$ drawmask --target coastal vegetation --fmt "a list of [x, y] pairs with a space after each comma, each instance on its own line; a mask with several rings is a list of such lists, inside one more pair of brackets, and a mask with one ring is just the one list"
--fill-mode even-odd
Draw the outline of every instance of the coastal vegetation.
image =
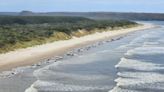
[[112, 30], [112, 29], [119, 28], [125, 28], [137, 25], [135, 22], [133, 22], [125, 20], [94, 20], [86, 18], [80, 17], [76, 17], [52, 16], [0, 16], [0, 53], [4, 53], [10, 51], [20, 48], [24, 48], [42, 44], [59, 40], [65, 40], [70, 39], [75, 36], [76, 37], [80, 37], [86, 35], [91, 34], [98, 31], [100, 32], [103, 30], [108, 28]]

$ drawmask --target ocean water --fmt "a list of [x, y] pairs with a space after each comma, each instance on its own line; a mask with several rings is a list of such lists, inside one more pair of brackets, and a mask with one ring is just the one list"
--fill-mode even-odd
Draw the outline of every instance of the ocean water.
[[111, 90], [108, 92], [164, 92], [164, 31], [163, 22], [159, 23], [160, 22], [155, 22], [161, 25], [162, 27], [151, 31], [136, 38], [130, 42], [130, 43], [123, 47], [124, 48], [128, 49], [127, 51], [121, 59], [120, 61], [115, 67], [117, 70], [117, 79], [115, 79], [116, 84], [117, 83], [115, 87]]
[[152, 22], [161, 26], [161, 28], [156, 28], [147, 30], [129, 35], [121, 40], [109, 44], [116, 44], [112, 45], [107, 44], [95, 51], [91, 51], [81, 56], [74, 58], [65, 60], [61, 62], [50, 65], [35, 71], [34, 74], [37, 79], [30, 88], [25, 91], [28, 92], [164, 92], [164, 27], [162, 26], [164, 22]]
[[[139, 31], [128, 34], [124, 36], [114, 38], [111, 42], [110, 40], [100, 42], [81, 48], [82, 52], [77, 54], [76, 52], [74, 56], [70, 56], [64, 55], [64, 58], [56, 61], [55, 63], [53, 59], [48, 61], [53, 63], [51, 63], [44, 65], [41, 64], [35, 68], [31, 68], [31, 66], [24, 68], [14, 69], [18, 72], [15, 75], [4, 78], [0, 78], [0, 92], [164, 92], [164, 22], [152, 21], [148, 23], [153, 23], [161, 26], [160, 28], [156, 28]], [[21, 72], [18, 71], [21, 70]]]

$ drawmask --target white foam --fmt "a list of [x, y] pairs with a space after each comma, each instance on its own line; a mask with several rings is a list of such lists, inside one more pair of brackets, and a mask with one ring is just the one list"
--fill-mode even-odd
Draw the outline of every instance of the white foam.
[[126, 54], [127, 55], [132, 55], [137, 54], [142, 55], [146, 55], [159, 54], [164, 54], [164, 47], [139, 47], [128, 51]]
[[34, 71], [33, 75], [37, 78], [40, 76], [42, 76], [46, 75], [46, 72], [45, 71], [50, 69], [51, 67], [56, 68], [58, 64], [59, 65], [61, 62], [59, 60], [58, 62], [54, 62], [53, 64], [47, 66]]
[[[162, 74], [151, 72], [130, 72], [124, 71], [126, 72], [119, 72], [118, 75], [119, 77], [115, 80], [117, 83], [116, 87], [114, 88], [110, 91], [108, 92], [139, 92], [141, 91], [136, 91], [135, 89], [139, 88], [140, 89], [149, 89], [149, 90], [151, 89], [164, 90], [164, 83], [163, 85], [164, 79], [164, 74]], [[123, 89], [119, 87], [130, 88], [128, 89]], [[132, 89], [130, 89], [131, 87]], [[133, 88], [134, 90], [132, 90]]]
[[161, 67], [161, 64], [156, 64], [148, 62], [145, 62], [137, 60], [130, 59], [122, 58], [120, 62], [114, 67], [119, 68], [125, 68], [139, 70], [146, 71], [150, 71], [155, 70], [164, 69], [164, 67]]
[[164, 34], [164, 32], [160, 30], [157, 31], [159, 32], [150, 31], [149, 33], [145, 34], [142, 35], [136, 38], [132, 41], [131, 41], [129, 45], [140, 45], [146, 42], [146, 41], [150, 42], [148, 41], [154, 39], [154, 42], [151, 42], [154, 44], [155, 43], [156, 45], [155, 40], [156, 42], [158, 38], [159, 40]]
[[[156, 72], [159, 71], [164, 70], [163, 64], [160, 64], [156, 63], [156, 59], [160, 60], [159, 59], [161, 58], [156, 58], [156, 55], [164, 55], [164, 47], [156, 47], [152, 46], [148, 47], [139, 47], [128, 51], [125, 55], [131, 59], [123, 58], [121, 60], [115, 67], [119, 69], [119, 72], [117, 73], [118, 77], [115, 81], [117, 82], [116, 88], [115, 86], [111, 91], [108, 92], [145, 92], [137, 89], [144, 89], [147, 91], [151, 90], [152, 89], [159, 90], [163, 90], [164, 92], [164, 74]], [[153, 58], [154, 61], [149, 62], [146, 57], [144, 60], [144, 56], [150, 57]], [[141, 55], [142, 57], [143, 58], [138, 57], [133, 59], [133, 55], [134, 57], [136, 55]]]
[[120, 88], [117, 86], [115, 87], [111, 90], [108, 92], [143, 92], [141, 91], [136, 91], [136, 90], [124, 89]]
[[35, 87], [42, 91], [47, 92], [51, 91], [49, 92], [57, 91], [55, 92], [60, 91], [67, 91], [71, 92], [72, 91], [76, 92], [81, 91], [86, 91], [101, 90], [106, 90], [110, 88], [107, 86], [101, 86], [87, 85], [78, 85], [64, 84], [59, 83], [55, 82], [52, 82], [40, 81], [39, 80], [34, 83]]
[[[118, 86], [125, 86], [140, 85], [145, 85], [145, 86], [149, 83], [151, 84], [159, 82], [164, 82], [164, 76], [163, 74], [148, 72], [123, 72], [119, 73], [119, 76], [122, 76], [120, 77], [119, 78], [114, 81], [116, 81]], [[156, 86], [155, 84], [154, 86]]]
[[34, 88], [32, 84], [31, 87], [25, 90], [25, 92], [38, 92], [37, 89]]
[[155, 46], [159, 45], [159, 42], [144, 42], [143, 45], [143, 47], [148, 47]]

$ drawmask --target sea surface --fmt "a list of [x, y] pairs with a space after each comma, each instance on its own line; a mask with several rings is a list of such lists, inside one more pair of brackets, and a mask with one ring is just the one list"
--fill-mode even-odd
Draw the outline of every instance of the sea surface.
[[94, 44], [90, 45], [80, 48], [76, 48], [64, 55], [60, 59], [56, 57], [32, 66], [23, 67], [15, 69], [11, 72], [5, 72], [1, 74], [2, 78], [0, 78], [0, 92], [164, 92], [164, 21], [152, 21], [148, 22], [161, 26], [160, 27], [144, 30], [134, 32], [128, 34], [124, 36], [117, 37], [111, 40], [101, 41]]

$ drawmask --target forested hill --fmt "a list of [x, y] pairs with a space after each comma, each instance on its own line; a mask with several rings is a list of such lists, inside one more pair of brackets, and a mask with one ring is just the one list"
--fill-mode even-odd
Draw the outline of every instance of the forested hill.
[[164, 20], [164, 13], [129, 13], [113, 12], [53, 12], [41, 13], [37, 13], [29, 11], [21, 11], [23, 12], [18, 13], [20, 12], [15, 13], [17, 12], [0, 12], [0, 15], [9, 15], [16, 16], [14, 15], [29, 16], [73, 16], [84, 17], [94, 19], [121, 19], [136, 20]]

